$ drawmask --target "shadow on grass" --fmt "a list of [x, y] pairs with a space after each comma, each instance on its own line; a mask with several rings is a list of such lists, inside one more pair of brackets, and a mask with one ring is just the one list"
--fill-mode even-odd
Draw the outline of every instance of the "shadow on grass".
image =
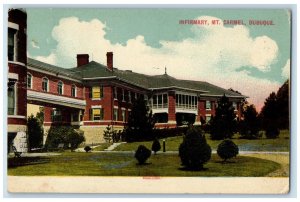
[[8, 168], [14, 168], [22, 166], [33, 165], [40, 164], [49, 163], [49, 158], [43, 157], [22, 157], [20, 158], [9, 158], [8, 161]]
[[178, 170], [185, 171], [192, 171], [190, 172], [199, 171], [206, 171], [209, 169], [207, 168], [195, 168], [181, 167], [182, 168], [178, 168]]
[[141, 163], [136, 163], [137, 166], [145, 166], [153, 164], [150, 162], [151, 163], [145, 162], [147, 163], [139, 164]]

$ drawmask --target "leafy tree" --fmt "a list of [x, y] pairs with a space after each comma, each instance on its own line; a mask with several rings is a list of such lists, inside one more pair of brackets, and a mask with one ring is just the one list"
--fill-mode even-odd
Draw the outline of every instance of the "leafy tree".
[[289, 129], [289, 117], [290, 119], [289, 112], [289, 80], [287, 80], [279, 89], [277, 92], [277, 97], [278, 115], [279, 113], [278, 120], [278, 125], [280, 129]]
[[258, 116], [258, 114], [254, 105], [248, 105], [244, 107], [243, 113], [243, 117], [244, 119], [239, 122], [239, 131], [242, 138], [251, 139], [255, 139], [259, 137], [260, 123]]
[[203, 170], [203, 166], [206, 162], [210, 160], [211, 156], [211, 148], [207, 143], [205, 137], [206, 136], [202, 133], [200, 129], [192, 126], [190, 126], [182, 143], [180, 144], [179, 149], [179, 155], [181, 159], [182, 164], [186, 169], [191, 170]]
[[288, 129], [289, 127], [289, 80], [287, 80], [279, 89], [276, 94], [273, 91], [266, 100], [259, 116], [261, 117], [262, 123], [263, 128], [266, 130], [266, 134], [267, 138], [275, 138], [279, 136], [279, 129]]
[[155, 153], [161, 149], [161, 147], [160, 143], [158, 139], [155, 139], [153, 142], [152, 147], [152, 151], [154, 151], [154, 154], [157, 154]]
[[27, 123], [27, 127], [28, 137], [29, 145], [30, 149], [35, 148], [41, 147], [43, 139], [43, 130], [37, 118], [32, 115], [28, 117]]
[[85, 141], [85, 139], [83, 131], [76, 131], [73, 127], [65, 126], [55, 126], [57, 127], [52, 127], [49, 129], [47, 139], [45, 144], [45, 148], [48, 149], [55, 149], [57, 148], [59, 144], [63, 143], [64, 144], [64, 148], [67, 148], [70, 144], [72, 150], [76, 149], [81, 143]]
[[239, 152], [238, 146], [232, 141], [228, 139], [227, 139], [225, 140], [224, 140], [219, 144], [217, 149], [217, 153], [224, 161], [225, 162], [226, 160], [237, 156]]
[[141, 95], [138, 99], [133, 102], [132, 110], [130, 115], [129, 116], [128, 121], [125, 127], [124, 131], [126, 139], [126, 141], [130, 142], [137, 141], [153, 139], [153, 130], [155, 122], [152, 113], [146, 103], [142, 96]]
[[215, 140], [219, 140], [227, 138], [231, 138], [236, 131], [237, 125], [236, 116], [234, 112], [234, 109], [231, 102], [229, 102], [229, 98], [225, 96], [225, 93], [218, 102], [218, 106], [216, 109], [216, 113], [214, 117], [213, 116], [210, 123], [211, 127], [210, 126], [211, 134], [211, 139]]
[[143, 145], [140, 145], [135, 153], [135, 157], [138, 161], [140, 165], [145, 164], [146, 160], [151, 156], [151, 151]]

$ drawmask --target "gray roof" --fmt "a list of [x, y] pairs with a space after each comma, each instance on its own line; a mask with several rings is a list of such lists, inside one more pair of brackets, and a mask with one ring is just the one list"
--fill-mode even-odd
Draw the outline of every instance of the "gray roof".
[[27, 58], [27, 66], [29, 66], [43, 70], [53, 73], [63, 75], [72, 78], [76, 79], [81, 80], [82, 77], [76, 72], [70, 69], [68, 69], [52, 65], [30, 58]]
[[185, 80], [177, 79], [166, 74], [152, 76], [133, 72], [129, 70], [120, 70], [114, 67], [113, 71], [109, 70], [108, 67], [102, 64], [92, 61], [85, 65], [68, 69], [48, 64], [29, 58], [28, 59], [28, 65], [31, 66], [55, 73], [59, 73], [74, 78], [82, 80], [108, 79], [108, 78], [120, 80], [135, 86], [149, 90], [170, 89], [180, 89], [199, 92], [203, 95], [208, 96], [221, 96], [224, 94], [230, 97], [237, 97], [242, 98], [247, 97], [239, 93], [221, 88], [207, 82], [199, 81]]

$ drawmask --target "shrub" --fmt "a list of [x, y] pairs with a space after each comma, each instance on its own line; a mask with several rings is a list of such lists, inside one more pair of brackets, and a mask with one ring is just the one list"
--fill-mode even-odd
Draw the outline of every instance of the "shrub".
[[237, 156], [239, 152], [238, 146], [232, 141], [227, 139], [228, 140], [223, 140], [218, 146], [217, 150], [217, 154], [224, 160], [224, 162], [228, 159], [232, 158]]
[[152, 152], [153, 150], [156, 155], [156, 152], [160, 150], [161, 148], [161, 147], [160, 143], [158, 139], [156, 139], [153, 141], [152, 148]]
[[89, 146], [85, 146], [84, 149], [87, 153], [88, 152], [92, 150], [93, 149]]
[[151, 151], [143, 145], [140, 145], [135, 153], [135, 157], [138, 161], [140, 165], [145, 163], [147, 159], [151, 156]]
[[280, 132], [277, 126], [273, 125], [270, 125], [266, 130], [266, 137], [269, 139], [273, 139], [278, 137]]
[[195, 127], [191, 126], [188, 130], [185, 137], [184, 138], [183, 142], [180, 144], [179, 149], [179, 155], [181, 159], [182, 165], [186, 167], [189, 170], [202, 170], [205, 163], [210, 160], [211, 156], [211, 148], [207, 143], [204, 135], [200, 129]]
[[40, 124], [38, 119], [32, 115], [28, 117], [27, 121], [27, 125], [28, 141], [30, 149], [37, 148], [42, 146], [43, 138], [43, 129], [41, 124]]
[[63, 143], [66, 149], [69, 144], [71, 146], [71, 150], [73, 150], [77, 148], [81, 143], [85, 141], [85, 139], [83, 131], [74, 131], [76, 130], [72, 127], [66, 126], [59, 126], [55, 127], [52, 127], [49, 129], [47, 139], [45, 144], [45, 148], [48, 149], [55, 149], [59, 146], [57, 145]]

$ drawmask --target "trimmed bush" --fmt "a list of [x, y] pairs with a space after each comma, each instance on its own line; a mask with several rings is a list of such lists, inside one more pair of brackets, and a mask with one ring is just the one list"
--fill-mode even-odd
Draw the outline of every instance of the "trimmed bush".
[[277, 126], [273, 125], [270, 125], [266, 130], [266, 137], [269, 139], [273, 139], [278, 138], [278, 137], [280, 133], [280, 132]]
[[184, 138], [183, 142], [180, 144], [179, 149], [179, 155], [181, 159], [182, 164], [186, 169], [191, 170], [203, 170], [203, 165], [210, 160], [211, 156], [211, 148], [207, 143], [204, 135], [200, 129], [195, 127], [191, 126], [188, 130], [185, 137]]
[[161, 147], [160, 143], [158, 139], [155, 139], [153, 142], [152, 147], [152, 151], [154, 151], [154, 154], [157, 154], [155, 153], [161, 149]]
[[224, 160], [224, 163], [226, 160], [237, 156], [239, 152], [239, 149], [237, 145], [232, 141], [227, 139], [227, 140], [222, 141], [218, 146], [217, 150], [217, 154]]
[[145, 164], [146, 160], [151, 156], [151, 151], [143, 145], [140, 145], [135, 153], [135, 157], [138, 161], [140, 165]]
[[92, 150], [93, 149], [89, 146], [85, 146], [84, 149], [87, 153], [88, 152]]
[[85, 141], [85, 139], [83, 131], [78, 130], [76, 131], [73, 127], [65, 126], [58, 126], [54, 127], [51, 127], [48, 132], [47, 141], [46, 139], [45, 147], [47, 150], [52, 149], [57, 149], [58, 145], [62, 143], [64, 144], [64, 148], [67, 148], [70, 144], [71, 150], [72, 150], [76, 149], [81, 143]]

